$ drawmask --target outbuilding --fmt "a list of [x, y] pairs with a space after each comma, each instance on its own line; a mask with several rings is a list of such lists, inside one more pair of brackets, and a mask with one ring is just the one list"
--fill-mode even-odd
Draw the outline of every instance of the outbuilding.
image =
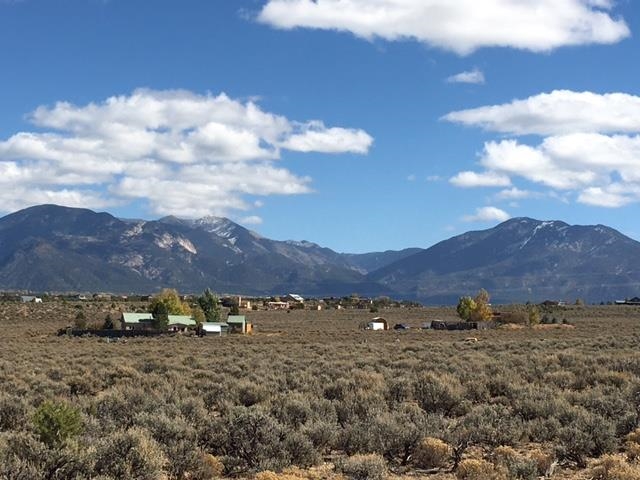
[[210, 334], [216, 334], [221, 335], [227, 332], [230, 326], [226, 323], [220, 322], [204, 322], [201, 327], [203, 332]]
[[368, 321], [367, 328], [369, 330], [389, 330], [389, 328], [387, 320], [381, 317], [374, 317], [369, 323]]
[[229, 333], [235, 333], [248, 334], [252, 333], [252, 323], [247, 321], [244, 315], [228, 315], [227, 321]]

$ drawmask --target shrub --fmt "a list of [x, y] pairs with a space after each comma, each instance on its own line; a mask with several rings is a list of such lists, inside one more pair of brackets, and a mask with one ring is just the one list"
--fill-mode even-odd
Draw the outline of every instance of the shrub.
[[203, 463], [207, 464], [211, 473], [211, 477], [221, 477], [224, 472], [224, 465], [221, 460], [217, 457], [210, 454], [205, 453], [203, 456]]
[[578, 414], [571, 424], [561, 429], [559, 433], [559, 443], [557, 448], [557, 452], [560, 459], [572, 461], [576, 463], [578, 467], [582, 468], [586, 467], [586, 457], [597, 457], [605, 453], [611, 452], [616, 446], [616, 441], [613, 426], [599, 415], [589, 413], [578, 410]]
[[281, 440], [287, 436], [275, 419], [260, 409], [239, 407], [232, 411], [226, 420], [225, 431], [228, 432], [225, 444], [225, 449], [228, 456], [235, 460], [237, 467], [254, 470], [280, 469], [288, 465], [290, 461], [287, 451]]
[[535, 480], [538, 476], [538, 467], [536, 461], [518, 453], [513, 448], [506, 446], [502, 446], [495, 449], [494, 453], [496, 460], [496, 464], [504, 468], [508, 471], [510, 478], [525, 480]]
[[167, 464], [167, 460], [160, 447], [145, 430], [138, 428], [133, 428], [123, 432], [118, 432], [104, 438], [96, 447], [95, 460], [95, 474], [102, 475], [112, 478], [135, 478], [152, 480], [159, 478], [163, 471], [163, 467]]
[[555, 461], [553, 454], [546, 452], [536, 448], [533, 448], [529, 453], [530, 458], [536, 463], [537, 471], [539, 476], [550, 476], [549, 474], [553, 465], [554, 465]]
[[335, 466], [339, 472], [354, 480], [382, 480], [386, 477], [387, 467], [386, 463], [380, 455], [374, 454], [366, 454], [364, 455], [355, 455], [350, 457], [338, 459]]
[[79, 434], [82, 429], [82, 421], [80, 411], [64, 402], [47, 401], [40, 406], [36, 411], [33, 417], [33, 422], [35, 430], [42, 442], [51, 447], [55, 446], [59, 446], [71, 438]]
[[480, 459], [466, 459], [461, 461], [456, 471], [456, 477], [460, 480], [506, 480], [507, 476], [505, 470], [495, 466], [490, 462]]
[[438, 377], [429, 373], [421, 376], [414, 382], [414, 398], [423, 410], [430, 413], [440, 413], [444, 415], [452, 415], [462, 401], [462, 390], [456, 378], [448, 376]]
[[428, 469], [433, 468], [441, 468], [445, 466], [450, 459], [452, 454], [452, 448], [446, 443], [440, 439], [429, 437], [425, 437], [418, 445], [413, 455], [412, 460], [414, 465], [420, 468], [424, 468]]
[[0, 394], [0, 431], [8, 431], [17, 430], [19, 426], [23, 423], [26, 416], [26, 407], [23, 400], [20, 397], [12, 396], [5, 394]]
[[636, 465], [631, 465], [625, 462], [622, 457], [614, 455], [605, 455], [597, 460], [591, 468], [589, 473], [592, 480], [640, 480], [640, 468]]

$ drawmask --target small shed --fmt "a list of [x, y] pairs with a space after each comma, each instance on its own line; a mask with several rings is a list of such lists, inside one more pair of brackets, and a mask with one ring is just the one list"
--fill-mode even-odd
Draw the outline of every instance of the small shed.
[[247, 321], [244, 315], [229, 315], [227, 319], [228, 329], [229, 333], [235, 333], [248, 334], [252, 333], [252, 323]]
[[144, 330], [152, 328], [153, 320], [153, 315], [150, 313], [135, 313], [123, 312], [121, 319], [122, 330]]
[[227, 332], [230, 326], [226, 323], [220, 322], [203, 322], [202, 325], [202, 331], [206, 333], [216, 333], [220, 335]]
[[367, 325], [367, 329], [372, 330], [389, 330], [389, 326], [387, 320], [381, 317], [374, 317]]

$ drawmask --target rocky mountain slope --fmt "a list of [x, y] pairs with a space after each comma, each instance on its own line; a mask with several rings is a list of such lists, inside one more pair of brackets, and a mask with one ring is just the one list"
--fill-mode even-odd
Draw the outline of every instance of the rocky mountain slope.
[[381, 293], [382, 288], [376, 284], [370, 284], [361, 271], [344, 261], [340, 254], [308, 242], [279, 242], [264, 238], [224, 218], [210, 217], [197, 220], [184, 220], [168, 216], [157, 221], [121, 220], [108, 214], [51, 205], [42, 205], [19, 211], [0, 219], [0, 288], [42, 291], [83, 291], [148, 292], [164, 287], [174, 287], [184, 292], [199, 291], [209, 286], [220, 292], [238, 292], [248, 294], [268, 294], [294, 291], [312, 295], [341, 295], [359, 291], [373, 295]]

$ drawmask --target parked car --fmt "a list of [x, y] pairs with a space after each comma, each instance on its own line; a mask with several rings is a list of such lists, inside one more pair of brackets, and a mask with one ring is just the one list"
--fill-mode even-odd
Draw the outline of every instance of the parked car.
[[411, 328], [406, 324], [399, 323], [394, 325], [394, 330], [408, 330]]

